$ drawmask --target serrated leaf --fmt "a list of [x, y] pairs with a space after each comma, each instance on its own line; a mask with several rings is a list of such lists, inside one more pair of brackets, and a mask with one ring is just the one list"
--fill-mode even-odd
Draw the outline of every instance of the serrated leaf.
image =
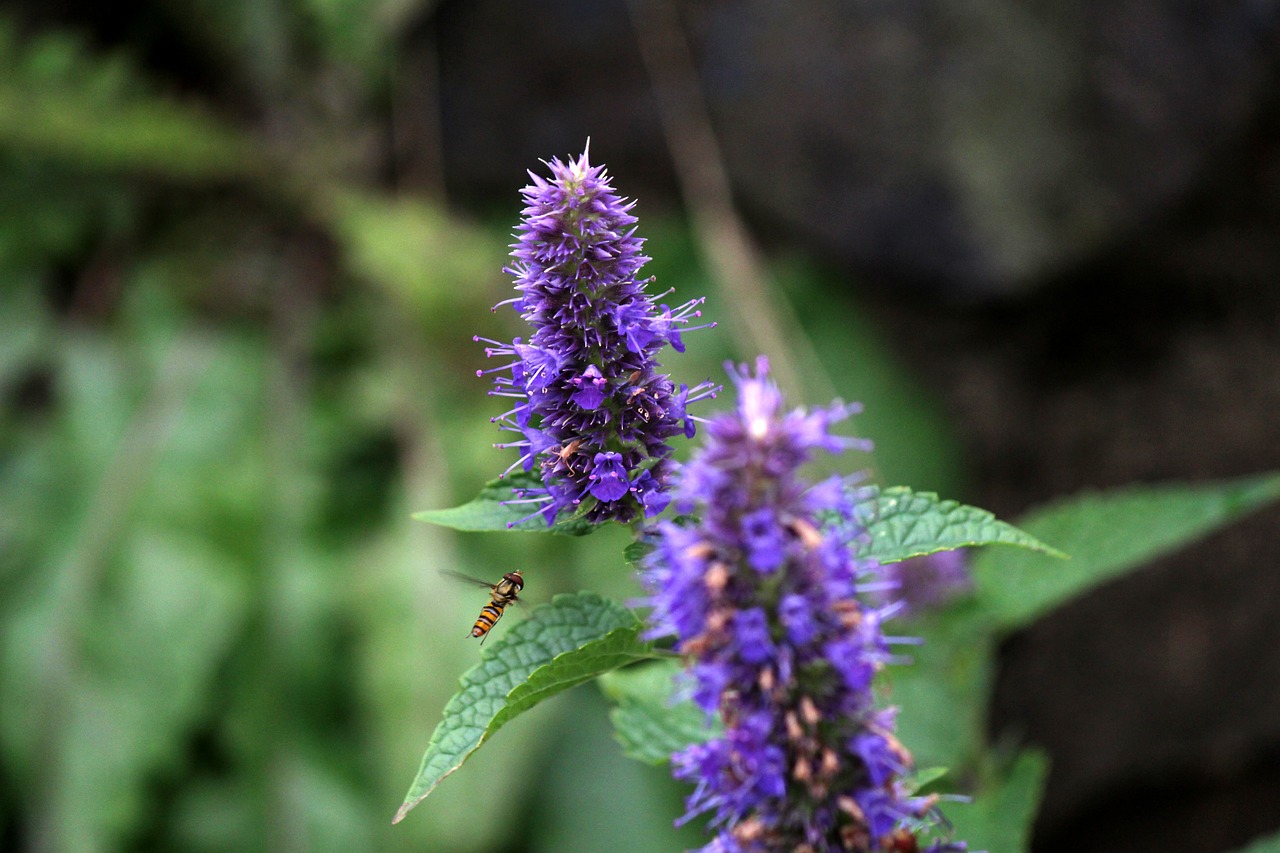
[[1073, 558], [1065, 562], [1050, 561], [1038, 554], [1005, 550], [979, 553], [973, 565], [979, 600], [1004, 630], [1016, 629], [1093, 586], [1210, 533], [1280, 497], [1280, 473], [1206, 484], [1132, 487], [1076, 496], [1037, 510], [1019, 520], [1019, 526], [1068, 550]]
[[930, 492], [916, 492], [907, 487], [859, 487], [859, 504], [866, 517], [866, 527], [871, 539], [861, 547], [858, 556], [875, 559], [884, 564], [899, 562], [910, 558], [962, 547], [995, 544], [1011, 545], [1060, 557], [1066, 556], [1032, 535], [996, 518], [988, 511], [951, 500], [945, 500]]
[[1029, 849], [1033, 821], [1038, 810], [1049, 768], [1048, 758], [1038, 751], [1028, 750], [1020, 753], [1008, 771], [996, 781], [981, 788], [975, 795], [972, 803], [947, 809], [947, 816], [955, 826], [955, 837], [966, 842], [971, 850], [987, 850], [993, 853], [1020, 853]]
[[665, 764], [672, 754], [691, 744], [704, 742], [720, 734], [722, 729], [717, 719], [709, 721], [705, 712], [688, 699], [675, 700], [675, 679], [682, 671], [681, 665], [675, 660], [665, 660], [640, 666], [612, 672], [600, 679], [601, 689], [617, 706], [609, 712], [616, 738], [628, 757], [653, 765]]
[[421, 511], [412, 515], [414, 519], [468, 532], [505, 531], [538, 532], [577, 536], [593, 532], [598, 526], [577, 517], [566, 518], [549, 527], [541, 516], [536, 514], [536, 506], [518, 497], [513, 490], [540, 487], [541, 481], [529, 472], [519, 472], [510, 476], [489, 481], [475, 498], [466, 504], [446, 509]]
[[428, 746], [417, 775], [392, 823], [398, 822], [506, 722], [545, 699], [613, 669], [655, 655], [650, 644], [639, 639], [642, 624], [628, 608], [591, 592], [557, 595], [552, 602], [535, 608], [531, 615], [482, 652], [482, 661], [461, 677], [461, 690], [450, 700]]

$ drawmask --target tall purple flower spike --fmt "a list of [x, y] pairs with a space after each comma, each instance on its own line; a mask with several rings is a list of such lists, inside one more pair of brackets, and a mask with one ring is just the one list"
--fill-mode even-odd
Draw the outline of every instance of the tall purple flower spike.
[[650, 637], [675, 635], [678, 650], [691, 660], [691, 693], [695, 703], [724, 722], [724, 735], [686, 748], [671, 757], [676, 777], [694, 783], [683, 820], [708, 813], [717, 835], [703, 853], [872, 851], [964, 851], [964, 843], [924, 839], [937, 817], [934, 798], [913, 796], [903, 779], [913, 766], [910, 754], [894, 736], [895, 710], [876, 707], [872, 676], [895, 657], [881, 624], [897, 606], [872, 607], [862, 594], [881, 585], [878, 563], [855, 559], [853, 546], [867, 535], [847, 485], [836, 477], [811, 485], [798, 471], [819, 450], [870, 449], [867, 442], [832, 435], [831, 426], [856, 410], [851, 406], [786, 411], [762, 357], [753, 376], [744, 368], [730, 371], [738, 391], [738, 409], [706, 421], [704, 445], [679, 474], [674, 496], [677, 509], [698, 518], [691, 526], [662, 521], [643, 573], [652, 608]]
[[521, 192], [526, 204], [508, 268], [519, 295], [502, 303], [514, 306], [533, 329], [528, 338], [506, 343], [481, 338], [487, 356], [509, 358], [506, 364], [481, 373], [495, 374], [492, 395], [513, 398], [513, 408], [494, 419], [502, 429], [517, 433], [520, 439], [497, 446], [517, 448], [522, 456], [510, 467], [539, 472], [542, 485], [519, 494], [550, 524], [567, 511], [593, 522], [651, 517], [665, 508], [673, 465], [668, 439], [680, 434], [691, 438], [696, 428], [686, 406], [716, 394], [718, 385], [676, 386], [660, 370], [657, 353], [668, 344], [683, 352], [680, 332], [713, 325], [689, 326], [704, 299], [693, 299], [675, 308], [656, 304], [645, 288], [652, 280], [638, 275], [648, 259], [641, 252], [643, 240], [635, 235], [632, 202], [615, 194], [603, 166], [591, 166], [586, 151], [575, 161], [550, 160], [551, 180], [530, 172], [533, 183]]

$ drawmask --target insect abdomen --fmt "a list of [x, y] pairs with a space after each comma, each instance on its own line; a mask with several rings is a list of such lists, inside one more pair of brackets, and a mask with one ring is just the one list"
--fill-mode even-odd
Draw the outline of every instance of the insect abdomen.
[[474, 638], [483, 637], [491, 630], [493, 626], [502, 616], [502, 609], [491, 603], [483, 606], [479, 615], [473, 627], [471, 635]]

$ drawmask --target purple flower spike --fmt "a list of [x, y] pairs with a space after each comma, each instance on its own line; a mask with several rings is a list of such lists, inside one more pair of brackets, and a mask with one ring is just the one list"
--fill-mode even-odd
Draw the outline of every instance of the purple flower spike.
[[908, 850], [961, 853], [964, 843], [928, 838], [937, 817], [934, 798], [913, 796], [904, 778], [912, 769], [911, 756], [894, 736], [895, 711], [877, 707], [872, 680], [891, 658], [881, 622], [901, 607], [890, 601], [877, 610], [864, 594], [884, 587], [880, 565], [852, 556], [867, 532], [839, 479], [810, 484], [798, 472], [816, 453], [866, 445], [832, 434], [829, 428], [855, 410], [848, 406], [788, 412], [762, 358], [753, 377], [745, 369], [731, 370], [739, 396], [738, 410], [707, 421], [705, 445], [679, 473], [674, 499], [680, 510], [699, 519], [691, 525], [661, 522], [642, 574], [652, 608], [650, 637], [675, 635], [677, 648], [691, 660], [692, 700], [724, 722], [724, 735], [672, 755], [673, 774], [694, 784], [682, 822], [706, 813], [717, 834], [701, 853], [828, 853], [891, 853]]
[[708, 383], [676, 389], [656, 359], [667, 344], [682, 352], [681, 333], [713, 324], [690, 326], [703, 300], [697, 298], [675, 308], [655, 305], [639, 272], [648, 259], [641, 252], [643, 240], [634, 233], [633, 203], [615, 194], [603, 167], [590, 165], [586, 151], [574, 161], [550, 160], [550, 180], [531, 173], [532, 183], [522, 191], [525, 206], [508, 268], [520, 295], [508, 301], [532, 327], [532, 333], [509, 344], [484, 339], [486, 356], [508, 359], [503, 366], [486, 372], [495, 375], [493, 395], [514, 398], [513, 408], [495, 419], [503, 429], [519, 432], [525, 439], [500, 446], [517, 448], [525, 470], [537, 470], [543, 486], [522, 490], [522, 500], [551, 524], [566, 510], [579, 513], [588, 521], [631, 521], [656, 515], [665, 507], [673, 465], [668, 440], [677, 435], [693, 437], [695, 419], [687, 416], [687, 405], [714, 395], [719, 388]]

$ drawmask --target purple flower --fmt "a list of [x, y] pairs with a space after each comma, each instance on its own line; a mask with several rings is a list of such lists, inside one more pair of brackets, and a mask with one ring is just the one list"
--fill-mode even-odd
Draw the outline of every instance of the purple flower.
[[915, 614], [939, 608], [951, 600], [971, 590], [973, 583], [965, 551], [959, 549], [939, 552], [909, 559], [885, 566], [886, 582], [890, 588], [883, 598], [901, 602], [907, 612]]
[[603, 502], [615, 501], [624, 495], [629, 491], [629, 480], [620, 454], [611, 451], [595, 454], [592, 471], [589, 477], [591, 481], [589, 489], [592, 496]]
[[737, 410], [708, 420], [705, 445], [680, 472], [674, 500], [681, 511], [698, 517], [694, 525], [661, 522], [642, 574], [652, 607], [650, 636], [675, 635], [678, 650], [690, 658], [694, 702], [724, 722], [723, 736], [684, 749], [672, 757], [674, 775], [695, 785], [683, 821], [706, 813], [717, 834], [702, 852], [771, 853], [778, 851], [964, 851], [964, 843], [924, 839], [936, 815], [934, 799], [912, 796], [902, 778], [912, 769], [911, 757], [894, 736], [894, 710], [876, 707], [872, 678], [891, 658], [881, 623], [898, 605], [875, 609], [861, 593], [882, 586], [879, 565], [854, 558], [854, 544], [866, 535], [851, 489], [837, 479], [810, 484], [799, 471], [816, 453], [869, 445], [833, 434], [830, 427], [855, 410], [848, 406], [787, 412], [761, 358], [754, 377], [743, 368], [730, 371], [740, 396]]
[[736, 645], [739, 657], [747, 663], [760, 664], [770, 660], [773, 656], [774, 649], [770, 639], [768, 618], [762, 608], [756, 608], [737, 611], [734, 627]]
[[590, 165], [586, 151], [577, 160], [550, 160], [551, 179], [530, 173], [533, 183], [521, 192], [526, 204], [507, 272], [514, 276], [518, 296], [508, 301], [533, 328], [529, 337], [506, 343], [484, 339], [486, 356], [510, 358], [507, 364], [482, 373], [495, 373], [493, 395], [515, 399], [512, 409], [493, 420], [523, 439], [498, 446], [518, 448], [522, 455], [513, 466], [538, 471], [543, 486], [519, 491], [519, 499], [532, 503], [550, 524], [566, 509], [594, 522], [651, 517], [664, 509], [673, 466], [668, 438], [695, 433], [686, 405], [716, 394], [710, 383], [676, 389], [667, 375], [659, 372], [658, 352], [668, 344], [683, 352], [680, 330], [700, 315], [701, 298], [673, 308], [655, 305], [639, 272], [648, 259], [641, 252], [643, 240], [634, 233], [633, 203], [615, 194], [603, 167]]
[[811, 610], [808, 600], [802, 595], [791, 593], [781, 597], [778, 609], [778, 616], [787, 633], [788, 640], [794, 645], [808, 645], [818, 629], [818, 624]]
[[785, 532], [778, 522], [774, 512], [768, 506], [743, 516], [743, 529], [748, 552], [747, 559], [750, 565], [761, 572], [770, 572], [780, 566], [785, 558], [786, 537]]

